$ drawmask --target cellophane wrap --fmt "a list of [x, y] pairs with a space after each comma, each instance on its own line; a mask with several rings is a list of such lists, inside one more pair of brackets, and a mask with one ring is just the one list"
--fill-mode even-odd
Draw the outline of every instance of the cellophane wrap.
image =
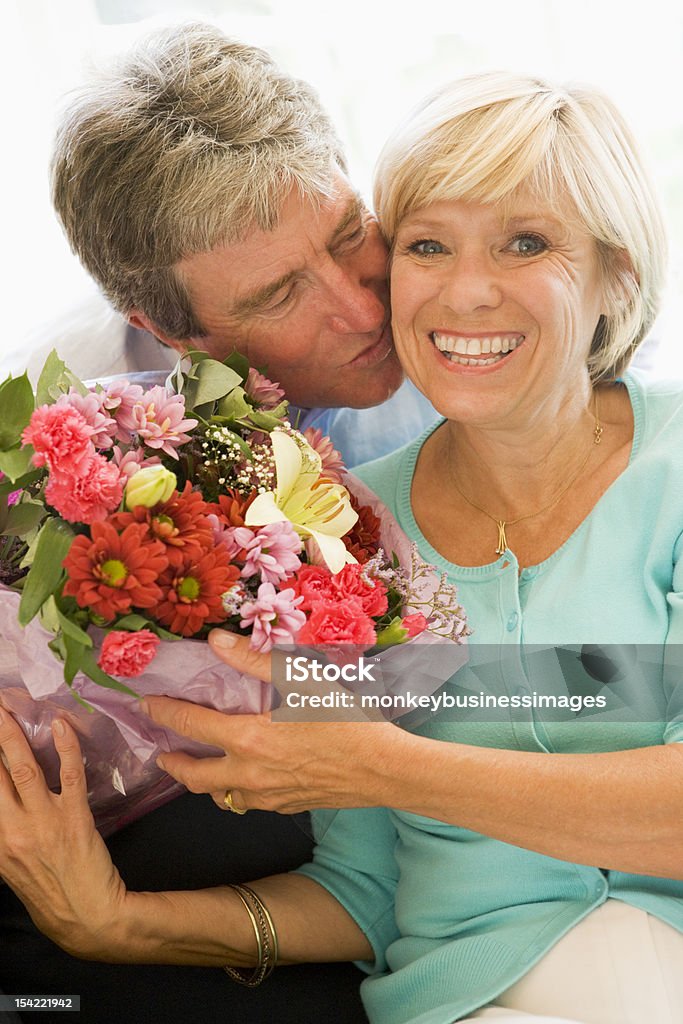
[[[79, 672], [72, 687], [93, 711], [79, 704], [63, 679], [63, 666], [47, 645], [53, 636], [35, 619], [24, 629], [18, 623], [19, 593], [0, 585], [0, 703], [19, 721], [52, 790], [59, 791], [59, 759], [54, 747], [50, 725], [56, 717], [66, 718], [77, 732], [85, 763], [89, 802], [98, 828], [105, 837], [184, 792], [184, 788], [155, 765], [160, 752], [180, 750], [200, 757], [223, 753], [215, 748], [196, 743], [152, 722], [141, 710], [137, 698], [99, 686]], [[453, 600], [454, 588], [444, 587], [444, 579], [418, 557], [414, 546], [384, 505], [361, 481], [349, 474], [346, 483], [362, 504], [370, 504], [382, 521], [380, 540], [385, 552], [396, 554], [411, 583], [411, 597], [405, 610], [425, 613], [431, 620], [431, 628], [407, 643], [383, 651], [381, 659], [388, 667], [394, 658], [401, 671], [386, 671], [384, 686], [397, 693], [406, 682], [414, 687], [421, 676], [421, 692], [435, 692], [468, 657], [463, 641], [468, 631], [462, 611]], [[218, 659], [204, 640], [161, 641], [154, 659], [142, 675], [124, 681], [141, 696], [163, 694], [233, 714], [263, 713], [271, 708], [271, 686], [228, 667]], [[95, 629], [91, 631], [96, 651], [104, 634]], [[425, 646], [441, 648], [426, 656]]]

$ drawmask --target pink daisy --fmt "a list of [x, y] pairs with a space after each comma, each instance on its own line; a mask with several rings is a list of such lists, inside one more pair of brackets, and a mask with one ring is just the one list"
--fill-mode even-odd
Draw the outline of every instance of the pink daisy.
[[277, 592], [272, 583], [264, 582], [259, 587], [256, 600], [244, 603], [241, 608], [241, 619], [240, 624], [242, 628], [253, 628], [249, 644], [252, 649], [266, 653], [277, 643], [291, 643], [306, 621], [306, 615], [297, 608], [302, 599], [294, 596], [291, 590]]
[[145, 393], [139, 401], [134, 404], [132, 411], [135, 432], [144, 442], [146, 446], [163, 451], [173, 458], [178, 458], [175, 449], [190, 439], [184, 431], [192, 429], [199, 423], [196, 419], [184, 419], [185, 409], [185, 398], [181, 395], [170, 395], [163, 386], [155, 386]]
[[73, 386], [67, 394], [61, 396], [54, 405], [58, 408], [67, 406], [76, 409], [84, 418], [92, 430], [91, 440], [97, 449], [104, 450], [112, 447], [117, 428], [116, 420], [109, 416], [104, 407], [105, 396], [103, 392], [92, 391], [83, 397]]

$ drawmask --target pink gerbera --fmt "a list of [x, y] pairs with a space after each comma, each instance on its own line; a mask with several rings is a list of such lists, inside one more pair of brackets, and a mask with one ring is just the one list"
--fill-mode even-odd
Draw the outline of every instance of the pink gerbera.
[[83, 464], [96, 452], [91, 438], [95, 432], [81, 413], [71, 406], [64, 407], [54, 404], [40, 406], [33, 413], [29, 424], [22, 433], [22, 443], [32, 445], [35, 450], [33, 465], [40, 467], [47, 465], [51, 470], [79, 475]]
[[344, 473], [346, 469], [341, 455], [334, 447], [329, 437], [323, 435], [321, 429], [310, 427], [303, 431], [303, 435], [307, 442], [320, 456], [322, 464], [321, 477], [335, 483], [342, 483]]
[[133, 413], [134, 405], [141, 401], [145, 390], [140, 385], [132, 384], [125, 380], [112, 382], [104, 389], [104, 408], [114, 416], [117, 426], [116, 438], [124, 443], [130, 443], [136, 428], [136, 423]]
[[51, 473], [45, 492], [45, 499], [66, 521], [88, 524], [104, 521], [120, 504], [123, 493], [123, 483], [118, 467], [96, 452], [88, 461], [79, 465], [79, 476], [61, 472]]
[[281, 403], [285, 396], [285, 392], [280, 388], [279, 383], [274, 383], [251, 367], [244, 387], [247, 394], [255, 403], [259, 409], [266, 411], [274, 409]]
[[177, 459], [176, 448], [190, 440], [189, 435], [183, 432], [192, 429], [199, 423], [196, 419], [184, 419], [185, 411], [185, 398], [181, 395], [170, 395], [164, 387], [156, 386], [143, 394], [142, 398], [134, 404], [132, 411], [134, 422], [134, 429], [146, 446], [163, 451], [170, 456]]
[[252, 649], [266, 653], [277, 643], [292, 643], [306, 620], [306, 616], [298, 607], [302, 599], [294, 595], [291, 590], [277, 591], [271, 583], [264, 582], [259, 587], [256, 600], [244, 603], [241, 608], [241, 628], [252, 628], [250, 643]]
[[[245, 579], [260, 573], [262, 582], [278, 583], [294, 573], [302, 565], [298, 556], [302, 549], [302, 542], [290, 522], [275, 522], [259, 529], [245, 546], [244, 566], [240, 575]], [[242, 531], [238, 528], [234, 531], [237, 535]]]

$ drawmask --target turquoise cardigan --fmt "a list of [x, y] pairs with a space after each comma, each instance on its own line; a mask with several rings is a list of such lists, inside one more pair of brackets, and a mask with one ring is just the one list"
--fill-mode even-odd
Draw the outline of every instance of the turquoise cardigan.
[[[392, 511], [425, 558], [456, 583], [473, 632], [470, 643], [509, 645], [514, 670], [506, 681], [511, 693], [537, 688], [529, 665], [514, 653], [522, 644], [667, 644], [670, 666], [654, 683], [668, 709], [661, 720], [639, 721], [541, 722], [532, 710], [511, 712], [505, 724], [464, 723], [438, 715], [417, 730], [436, 739], [523, 750], [569, 752], [623, 749], [683, 741], [683, 673], [675, 670], [677, 647], [683, 640], [683, 385], [647, 382], [631, 372], [624, 379], [633, 409], [635, 428], [630, 463], [564, 545], [542, 564], [519, 571], [514, 554], [509, 550], [494, 563], [479, 567], [459, 567], [445, 561], [421, 534], [410, 508], [410, 488], [417, 457], [429, 432], [410, 445], [356, 471]], [[313, 820], [319, 840], [312, 863], [298, 870], [327, 888], [353, 916], [372, 943], [376, 962], [361, 965], [369, 975], [360, 990], [372, 1024], [448, 1024], [490, 1001], [525, 974], [570, 928], [608, 898], [619, 899], [653, 914], [683, 932], [683, 882], [627, 874], [564, 862], [431, 819], [382, 808], [317, 812]]]

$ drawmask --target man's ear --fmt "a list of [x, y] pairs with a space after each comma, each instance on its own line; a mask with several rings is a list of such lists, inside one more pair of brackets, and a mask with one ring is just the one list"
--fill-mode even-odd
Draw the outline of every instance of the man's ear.
[[149, 332], [163, 344], [174, 350], [182, 355], [189, 347], [185, 341], [171, 338], [167, 336], [164, 332], [143, 313], [137, 310], [133, 310], [128, 314], [127, 319], [128, 323], [135, 328]]

